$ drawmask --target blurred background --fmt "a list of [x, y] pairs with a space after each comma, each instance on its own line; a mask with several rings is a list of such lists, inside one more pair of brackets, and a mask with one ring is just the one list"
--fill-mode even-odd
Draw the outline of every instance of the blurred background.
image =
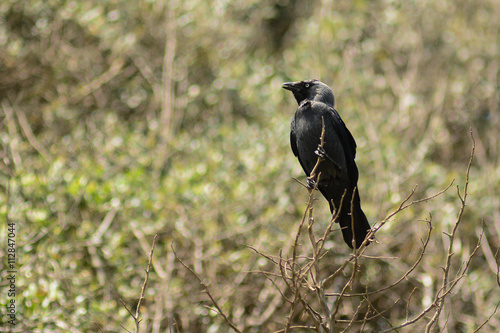
[[[497, 250], [500, 246], [500, 172], [499, 163], [500, 99], [500, 2], [494, 0], [436, 1], [326, 1], [270, 0], [22, 1], [4, 0], [0, 5], [0, 167], [2, 219], [17, 223], [17, 326], [2, 325], [1, 331], [32, 332], [123, 332], [134, 327], [132, 319], [119, 300], [136, 309], [154, 235], [159, 234], [152, 269], [141, 313], [143, 332], [230, 332], [223, 319], [207, 307], [212, 305], [199, 283], [176, 259], [170, 247], [174, 246], [179, 257], [205, 280], [227, 316], [244, 332], [268, 332], [282, 329], [290, 308], [275, 287], [287, 288], [277, 280], [275, 284], [258, 271], [273, 271], [275, 266], [250, 248], [275, 256], [291, 246], [309, 194], [294, 178], [304, 181], [303, 173], [289, 146], [289, 124], [297, 105], [291, 94], [280, 88], [284, 81], [317, 78], [332, 87], [336, 97], [336, 107], [358, 143], [356, 162], [360, 171], [359, 185], [363, 208], [372, 225], [389, 215], [418, 183], [415, 200], [444, 190], [455, 178], [454, 185], [443, 195], [400, 213], [382, 228], [365, 254], [397, 259], [366, 260], [356, 285], [361, 291], [378, 289], [398, 279], [414, 264], [428, 229], [424, 219], [432, 218], [433, 230], [426, 255], [417, 269], [402, 284], [369, 300], [384, 315], [355, 330], [369, 332], [399, 324], [428, 305], [440, 286], [448, 239], [460, 207], [456, 184], [463, 188], [472, 145], [471, 130], [477, 147], [471, 170], [467, 206], [455, 240], [452, 276], [458, 272], [484, 232], [481, 246], [471, 262], [468, 273], [446, 303], [439, 325], [442, 332], [472, 332], [493, 314], [500, 299]], [[351, 254], [337, 231], [326, 245], [325, 270], [333, 270]], [[319, 196], [314, 208], [318, 226], [325, 226], [329, 220], [328, 204]], [[498, 332], [500, 317], [497, 312], [480, 331]], [[359, 302], [341, 307], [342, 316], [349, 318]], [[330, 290], [335, 292], [350, 276], [338, 277]], [[293, 322], [307, 325], [299, 309]], [[8, 297], [3, 292], [0, 303], [4, 310]], [[425, 322], [399, 331], [418, 330]], [[6, 239], [6, 228], [1, 229], [2, 239]], [[5, 258], [6, 245], [0, 251]]]

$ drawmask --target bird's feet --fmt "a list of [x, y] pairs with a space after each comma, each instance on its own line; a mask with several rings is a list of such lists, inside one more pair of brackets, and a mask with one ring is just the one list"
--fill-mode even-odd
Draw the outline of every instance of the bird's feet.
[[331, 157], [329, 156], [321, 145], [318, 145], [318, 147], [315, 151], [315, 154], [320, 158], [323, 160], [326, 160], [332, 163], [339, 173], [340, 171], [341, 173], [341, 168], [337, 162]]
[[315, 151], [315, 154], [322, 159], [324, 159], [328, 156], [327, 155], [324, 149], [321, 145], [318, 145], [318, 147]]
[[313, 189], [316, 187], [316, 182], [315, 180], [311, 178], [307, 178], [307, 188], [312, 190]]

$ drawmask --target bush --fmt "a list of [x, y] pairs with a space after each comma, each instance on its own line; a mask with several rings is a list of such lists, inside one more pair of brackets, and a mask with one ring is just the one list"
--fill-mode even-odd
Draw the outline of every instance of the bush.
[[[496, 332], [499, 322], [496, 306], [499, 302], [498, 255], [500, 229], [498, 189], [499, 179], [498, 20], [493, 19], [500, 6], [494, 1], [385, 2], [255, 1], [36, 2], [8, 1], [0, 5], [0, 100], [2, 111], [1, 214], [5, 221], [16, 224], [16, 328], [20, 331], [87, 331], [122, 332], [136, 325], [126, 307], [135, 314], [154, 236], [158, 235], [140, 314], [140, 331], [230, 331], [229, 321], [240, 331], [277, 331], [299, 326], [295, 331], [328, 324], [336, 330], [392, 330], [431, 307], [420, 320], [398, 330], [464, 331]], [[310, 264], [313, 254], [309, 237], [305, 189], [292, 179], [303, 174], [288, 146], [289, 121], [297, 105], [280, 87], [283, 81], [319, 78], [334, 89], [338, 110], [358, 143], [359, 186], [364, 210], [372, 224], [385, 226], [376, 233], [377, 242], [356, 255], [347, 251], [336, 228], [323, 242], [327, 254]], [[451, 188], [431, 200], [423, 200], [456, 182], [464, 199], [465, 172], [470, 156], [469, 128], [476, 139], [475, 160], [469, 170], [467, 206], [460, 216], [460, 226], [449, 240], [463, 202]], [[315, 202], [313, 234], [318, 240], [332, 221], [325, 202]], [[417, 204], [384, 221], [410, 193]], [[330, 276], [346, 263], [344, 270], [331, 278], [330, 284], [313, 291], [314, 278]], [[423, 257], [419, 260], [429, 223], [433, 226]], [[290, 273], [307, 268], [312, 275], [290, 278]], [[401, 278], [406, 278], [392, 288], [371, 295]], [[6, 291], [0, 302], [5, 307], [10, 300]], [[205, 284], [219, 307], [203, 291]], [[329, 312], [330, 323], [318, 321]], [[8, 228], [1, 228], [5, 240], [9, 236]], [[301, 236], [297, 231], [302, 219]]]

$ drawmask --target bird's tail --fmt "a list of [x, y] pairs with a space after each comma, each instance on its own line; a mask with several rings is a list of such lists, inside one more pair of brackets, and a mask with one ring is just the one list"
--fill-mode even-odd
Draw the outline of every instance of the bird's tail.
[[370, 230], [370, 225], [364, 213], [361, 208], [360, 199], [357, 189], [355, 192], [352, 202], [352, 213], [351, 210], [351, 200], [345, 200], [340, 214], [339, 221], [345, 243], [351, 248], [353, 248], [353, 225], [354, 227], [354, 233], [355, 247], [358, 248], [362, 244]]

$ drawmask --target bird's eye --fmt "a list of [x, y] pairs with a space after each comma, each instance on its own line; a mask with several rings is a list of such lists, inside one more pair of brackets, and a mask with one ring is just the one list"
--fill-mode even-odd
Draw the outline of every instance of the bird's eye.
[[305, 88], [309, 88], [310, 86], [309, 82], [308, 84], [307, 82], [305, 85]]

